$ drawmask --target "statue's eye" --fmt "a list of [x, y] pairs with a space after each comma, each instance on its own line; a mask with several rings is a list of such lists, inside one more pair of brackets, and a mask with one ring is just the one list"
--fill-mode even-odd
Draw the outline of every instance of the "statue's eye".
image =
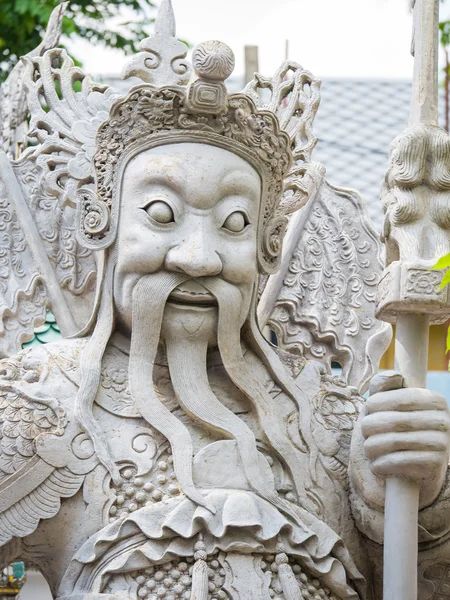
[[223, 223], [222, 228], [235, 233], [238, 233], [244, 230], [249, 223], [248, 219], [245, 213], [240, 211], [236, 211], [231, 213]]
[[156, 222], [162, 224], [168, 224], [174, 222], [174, 214], [172, 209], [169, 204], [161, 200], [157, 200], [150, 203], [145, 209], [148, 215]]

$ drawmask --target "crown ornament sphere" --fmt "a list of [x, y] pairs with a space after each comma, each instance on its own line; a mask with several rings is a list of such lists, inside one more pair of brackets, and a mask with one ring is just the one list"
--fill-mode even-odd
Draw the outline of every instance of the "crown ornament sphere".
[[235, 64], [234, 53], [225, 43], [214, 40], [199, 44], [193, 51], [192, 60], [195, 73], [194, 79], [188, 87], [188, 94], [186, 108], [191, 112], [197, 112], [214, 115], [226, 114], [228, 107], [227, 91], [224, 82], [233, 72]]
[[192, 57], [193, 66], [197, 75], [205, 79], [223, 81], [231, 75], [235, 66], [234, 55], [230, 47], [220, 41], [212, 40], [198, 45], [194, 50]]

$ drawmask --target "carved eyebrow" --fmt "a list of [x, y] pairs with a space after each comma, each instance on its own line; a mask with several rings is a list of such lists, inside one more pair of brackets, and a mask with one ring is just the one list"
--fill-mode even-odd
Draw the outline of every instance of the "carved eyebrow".
[[255, 178], [246, 172], [244, 171], [235, 171], [226, 174], [223, 178], [220, 184], [220, 191], [222, 195], [242, 194], [255, 201], [259, 201], [260, 195], [255, 189]]
[[184, 190], [185, 184], [185, 179], [181, 176], [174, 174], [163, 174], [159, 173], [155, 174], [149, 173], [143, 178], [143, 182], [147, 185], [158, 185], [169, 188], [175, 192], [179, 195], [182, 195]]
[[156, 155], [151, 157], [150, 161], [144, 163], [142, 171], [142, 183], [149, 185], [160, 185], [170, 188], [181, 196], [185, 187], [185, 183], [188, 172], [185, 165], [182, 160], [177, 160], [174, 165], [173, 156], [161, 155]]

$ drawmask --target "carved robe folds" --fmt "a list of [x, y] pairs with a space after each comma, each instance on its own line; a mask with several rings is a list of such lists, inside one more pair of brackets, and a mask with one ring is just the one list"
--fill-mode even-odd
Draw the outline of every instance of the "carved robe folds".
[[[322, 586], [315, 574], [325, 580], [344, 568], [329, 556], [334, 546], [341, 546], [337, 536], [303, 509], [304, 527], [295, 525], [252, 491], [244, 473], [233, 441], [217, 441], [193, 423], [188, 424], [195, 441], [194, 477], [197, 486], [213, 500], [216, 515], [196, 505], [182, 494], [175, 478], [171, 453], [167, 441], [142, 420], [134, 407], [127, 386], [128, 355], [122, 338], [116, 336], [105, 357], [101, 386], [94, 412], [106, 428], [114, 459], [120, 466], [120, 481], [114, 483], [96, 459], [91, 442], [75, 423], [72, 406], [78, 383], [78, 360], [85, 341], [63, 342], [25, 351], [19, 357], [2, 362], [2, 403], [3, 447], [10, 453], [2, 458], [1, 468], [15, 483], [20, 476], [27, 481], [30, 491], [39, 501], [38, 509], [25, 497], [16, 503], [5, 485], [2, 491], [3, 509], [9, 502], [11, 509], [4, 514], [2, 531], [4, 543], [19, 526], [24, 540], [13, 539], [3, 548], [32, 560], [45, 573], [58, 597], [90, 598], [89, 594], [112, 594], [116, 597], [146, 597], [156, 585], [178, 595], [190, 591], [192, 566], [198, 534], [202, 534], [207, 554], [209, 589], [218, 597], [246, 597], [245, 586], [261, 598], [269, 597], [271, 588], [281, 594], [282, 585], [277, 577], [277, 558], [286, 553], [296, 578], [319, 590]], [[212, 356], [210, 366], [212, 386], [223, 402], [259, 430], [248, 402], [226, 377], [217, 356]], [[265, 451], [265, 443], [260, 441], [260, 466], [279, 493], [293, 500], [292, 485], [280, 462]], [[179, 413], [166, 367], [162, 363], [155, 371], [155, 384], [166, 405]], [[272, 385], [271, 394], [295, 423], [296, 415], [281, 391]], [[344, 586], [342, 598], [356, 598], [354, 592]], [[269, 389], [271, 384], [267, 373], [262, 373]], [[61, 498], [69, 498], [58, 513]], [[343, 484], [329, 481], [339, 491]], [[80, 525], [74, 529], [68, 524], [75, 521]], [[243, 561], [236, 559], [243, 554], [249, 557]], [[161, 572], [169, 573], [160, 581]], [[358, 576], [356, 569], [348, 577]], [[351, 414], [356, 413], [350, 400]]]

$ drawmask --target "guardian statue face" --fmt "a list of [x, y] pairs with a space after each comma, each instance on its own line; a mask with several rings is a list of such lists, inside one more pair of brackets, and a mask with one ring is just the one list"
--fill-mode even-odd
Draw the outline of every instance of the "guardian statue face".
[[132, 311], [131, 300], [135, 284], [143, 276], [162, 271], [188, 276], [186, 280], [175, 288], [167, 298], [171, 308], [189, 314], [215, 313], [218, 302], [203, 284], [204, 278], [221, 278], [239, 290], [241, 299], [241, 326], [248, 313], [257, 273], [257, 240], [261, 191], [261, 179], [256, 170], [242, 158], [224, 149], [199, 143], [182, 143], [161, 146], [141, 152], [130, 161], [123, 172], [120, 200], [121, 217], [116, 241], [117, 263], [115, 274], [114, 298], [119, 322], [130, 332]]

